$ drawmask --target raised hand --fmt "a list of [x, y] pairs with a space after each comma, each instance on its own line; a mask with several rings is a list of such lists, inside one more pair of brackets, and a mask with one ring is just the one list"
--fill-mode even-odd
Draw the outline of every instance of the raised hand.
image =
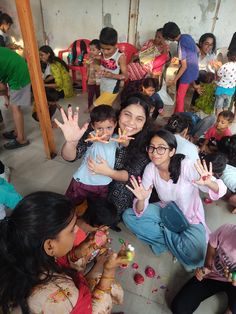
[[198, 161], [194, 164], [195, 168], [199, 174], [200, 176], [199, 180], [197, 180], [194, 182], [198, 185], [207, 185], [211, 183], [212, 181], [212, 163], [209, 164], [209, 170], [204, 159], [202, 162], [200, 160], [196, 160]]
[[99, 142], [104, 143], [106, 144], [110, 142], [105, 140], [105, 139], [107, 136], [108, 135], [104, 134], [101, 136], [99, 136], [99, 131], [96, 131], [95, 136], [93, 132], [89, 133], [89, 137], [84, 141], [87, 142]]
[[63, 108], [60, 109], [61, 115], [63, 122], [64, 123], [59, 122], [57, 119], [53, 119], [57, 125], [62, 131], [66, 141], [69, 142], [78, 142], [81, 138], [87, 129], [88, 127], [88, 123], [86, 123], [80, 128], [78, 124], [78, 120], [79, 116], [78, 111], [79, 113], [79, 108], [77, 107], [75, 112], [73, 113], [72, 107], [70, 105], [68, 108], [67, 116]]
[[132, 187], [131, 187], [127, 185], [126, 186], [135, 196], [138, 200], [142, 201], [146, 199], [150, 194], [152, 190], [153, 186], [151, 185], [148, 190], [144, 189], [143, 185], [142, 184], [141, 179], [142, 178], [138, 177], [138, 182], [134, 176], [131, 176], [130, 179], [130, 181], [132, 185]]
[[134, 138], [127, 135], [126, 132], [127, 134], [126, 130], [123, 131], [123, 133], [119, 127], [118, 132], [118, 136], [119, 134], [118, 138], [111, 138], [111, 141], [113, 141], [123, 144], [121, 143], [126, 143], [126, 142], [134, 139]]

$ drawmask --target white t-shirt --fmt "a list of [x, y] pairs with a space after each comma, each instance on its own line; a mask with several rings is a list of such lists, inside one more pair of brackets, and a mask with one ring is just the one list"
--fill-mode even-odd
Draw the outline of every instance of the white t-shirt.
[[227, 164], [225, 170], [223, 172], [223, 176], [222, 174], [221, 178], [227, 187], [231, 192], [236, 193], [236, 167], [232, 166]]
[[197, 146], [192, 143], [180, 135], [179, 134], [175, 134], [176, 139], [177, 143], [177, 148], [176, 153], [179, 154], [177, 153], [183, 154], [188, 157], [188, 158], [194, 162], [196, 162], [197, 159], [199, 159], [198, 150]]
[[236, 85], [236, 62], [228, 62], [221, 66], [217, 72], [217, 74], [220, 78], [220, 79], [217, 83], [218, 86], [225, 88], [234, 88]]
[[211, 66], [210, 62], [214, 60], [216, 60], [216, 56], [213, 52], [212, 54], [208, 54], [206, 55], [202, 58], [200, 54], [199, 55], [198, 59], [199, 71], [203, 71], [212, 72], [214, 73], [215, 71], [213, 67]]

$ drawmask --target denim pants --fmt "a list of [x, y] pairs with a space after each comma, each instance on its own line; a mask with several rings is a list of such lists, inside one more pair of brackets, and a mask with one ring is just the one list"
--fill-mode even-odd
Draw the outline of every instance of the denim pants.
[[169, 250], [178, 260], [184, 267], [190, 270], [198, 267], [203, 266], [204, 262], [207, 245], [206, 240], [206, 234], [204, 226], [201, 224], [194, 224], [181, 233], [174, 233], [163, 226], [160, 216], [160, 211], [161, 209], [158, 203], [153, 204], [149, 204], [141, 218], [136, 216], [132, 208], [127, 209], [123, 214], [123, 220], [128, 229], [130, 229], [137, 237], [137, 238], [150, 245], [154, 253], [158, 255]]

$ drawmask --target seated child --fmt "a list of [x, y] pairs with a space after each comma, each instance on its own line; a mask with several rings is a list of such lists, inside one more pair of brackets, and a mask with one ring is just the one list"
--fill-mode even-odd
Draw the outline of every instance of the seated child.
[[88, 112], [92, 109], [94, 96], [97, 98], [100, 96], [100, 79], [98, 79], [98, 73], [100, 70], [101, 57], [100, 42], [98, 39], [95, 39], [90, 42], [89, 47], [90, 45], [90, 51], [89, 58], [86, 62], [87, 72], [88, 82], [87, 80], [88, 98], [88, 109], [85, 111]]
[[231, 99], [235, 92], [236, 80], [236, 49], [234, 48], [233, 48], [228, 51], [227, 57], [228, 55], [228, 62], [222, 65], [217, 72], [217, 77], [218, 75], [219, 80], [216, 82], [217, 86], [215, 93], [216, 97], [215, 105], [215, 112], [217, 116], [222, 110], [228, 110], [230, 105]]
[[236, 313], [236, 280], [235, 276], [236, 268], [236, 247], [235, 243], [236, 231], [236, 224], [224, 224], [210, 235], [207, 252], [205, 259], [205, 262], [202, 268], [197, 268], [195, 272], [195, 276], [190, 279], [182, 288], [175, 297], [171, 305], [172, 313], [178, 314], [189, 313], [194, 313], [201, 303], [208, 298], [220, 292], [226, 292], [228, 299], [228, 308], [225, 314]]
[[15, 207], [22, 198], [20, 194], [16, 192], [16, 191], [13, 185], [9, 183], [4, 179], [0, 177], [0, 220], [4, 219], [4, 218], [6, 215], [5, 209], [7, 208], [14, 209]]
[[195, 103], [195, 107], [199, 110], [203, 111], [206, 114], [212, 114], [214, 111], [214, 102], [215, 98], [214, 96], [215, 88], [215, 84], [214, 82], [215, 78], [215, 74], [211, 72], [204, 71], [200, 71], [199, 73], [199, 77], [201, 82], [200, 84], [201, 92], [200, 96], [196, 99]]
[[160, 113], [164, 112], [163, 111], [164, 104], [157, 92], [158, 90], [159, 85], [157, 79], [151, 78], [150, 77], [144, 79], [141, 86], [143, 94], [149, 96], [152, 104], [151, 106], [150, 113], [151, 118], [155, 121], [159, 114]]
[[226, 156], [221, 153], [217, 153], [213, 154], [210, 154], [205, 157], [205, 160], [207, 164], [212, 163], [212, 167], [213, 175], [218, 178], [222, 179], [222, 180], [227, 187], [228, 190], [226, 196], [227, 201], [234, 207], [232, 211], [233, 214], [236, 214], [236, 167], [235, 167], [231, 165], [227, 164], [227, 160]]
[[223, 137], [226, 136], [231, 136], [232, 134], [229, 128], [229, 125], [233, 122], [234, 116], [232, 112], [230, 111], [224, 111], [220, 112], [217, 118], [216, 124], [209, 129], [208, 129], [204, 136], [204, 140], [200, 148], [201, 152], [211, 153], [212, 151], [209, 146], [209, 144], [212, 146], [216, 146], [214, 143], [215, 140], [218, 141]]
[[93, 168], [92, 172], [90, 167], [91, 157], [98, 165], [101, 160], [105, 160], [112, 169], [114, 166], [116, 149], [118, 144], [112, 140], [113, 133], [117, 123], [116, 114], [112, 107], [105, 105], [100, 105], [92, 110], [90, 114], [91, 121], [91, 125], [94, 130], [86, 141], [90, 141], [94, 142], [87, 150], [81, 165], [74, 174], [70, 184], [65, 194], [72, 200], [75, 205], [79, 205], [88, 197], [101, 197], [106, 198], [108, 191], [108, 185], [112, 180], [109, 176], [105, 176], [95, 172]]

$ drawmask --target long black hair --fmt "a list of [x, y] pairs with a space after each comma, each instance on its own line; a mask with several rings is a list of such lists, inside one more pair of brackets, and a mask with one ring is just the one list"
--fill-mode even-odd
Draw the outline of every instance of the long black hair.
[[49, 54], [48, 63], [52, 63], [57, 62], [61, 63], [69, 73], [69, 69], [66, 63], [61, 59], [55, 56], [55, 54], [51, 47], [47, 45], [46, 45], [39, 47], [39, 51], [41, 51], [41, 52]]
[[[169, 167], [168, 169], [170, 174], [170, 178], [172, 179], [174, 184], [176, 184], [179, 178], [181, 170], [181, 163], [182, 161], [185, 157], [185, 155], [181, 154], [174, 154], [170, 159]], [[177, 147], [177, 142], [175, 137], [170, 131], [163, 129], [161, 129], [157, 131], [152, 135], [152, 138], [156, 136], [157, 136], [164, 140], [167, 144], [171, 152], [174, 148], [176, 151]]]
[[200, 48], [201, 48], [204, 43], [207, 39], [207, 38], [211, 38], [213, 39], [213, 43], [212, 52], [215, 53], [216, 51], [216, 38], [214, 34], [212, 33], [205, 33], [200, 37], [199, 42], [198, 44]]
[[165, 124], [165, 129], [169, 131], [174, 134], [178, 134], [182, 133], [186, 128], [187, 130], [187, 134], [189, 134], [193, 126], [191, 118], [190, 118], [179, 113], [175, 113], [177, 114], [173, 114], [169, 119], [166, 125]]
[[44, 242], [48, 239], [56, 239], [59, 233], [70, 223], [74, 216], [74, 208], [70, 200], [63, 195], [51, 192], [35, 192], [23, 198], [16, 207], [11, 216], [0, 222], [0, 305], [3, 309], [3, 313], [9, 313], [12, 307], [20, 306], [23, 313], [28, 314], [30, 313], [28, 306], [27, 300], [31, 293], [33, 288], [41, 284], [46, 284], [57, 274], [66, 274], [73, 278], [74, 271], [65, 269], [56, 263], [54, 257], [47, 255], [44, 249]]
[[149, 116], [151, 104], [150, 97], [147, 96], [140, 93], [135, 93], [130, 96], [126, 101], [121, 104], [121, 107], [118, 113], [118, 117], [120, 115], [121, 111], [131, 105], [135, 105], [135, 104], [139, 105], [143, 108], [145, 115], [146, 120], [143, 127], [141, 131], [134, 135], [131, 136], [134, 137], [134, 140], [131, 140], [127, 148], [127, 158], [126, 162], [132, 166], [133, 160], [137, 159], [140, 155], [141, 154], [146, 154], [146, 146], [148, 142], [149, 138], [150, 126], [150, 118]]
[[232, 166], [236, 167], [236, 134], [233, 134], [235, 135], [222, 137], [223, 138], [219, 141], [217, 143], [218, 150], [222, 153], [224, 153], [228, 159], [228, 164], [232, 165]]

